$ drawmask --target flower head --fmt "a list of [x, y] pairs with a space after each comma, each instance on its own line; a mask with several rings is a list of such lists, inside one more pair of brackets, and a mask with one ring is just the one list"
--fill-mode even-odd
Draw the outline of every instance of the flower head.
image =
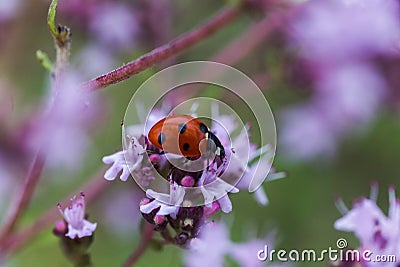
[[100, 75], [108, 70], [113, 68], [117, 65], [116, 60], [111, 53], [110, 49], [102, 46], [94, 42], [88, 44], [80, 50], [79, 54], [74, 58], [74, 62], [77, 67], [79, 72], [86, 77], [92, 77]]
[[241, 243], [236, 243], [230, 240], [229, 233], [226, 227], [223, 223], [216, 223], [213, 222], [206, 224], [202, 227], [198, 238], [192, 240], [189, 249], [186, 253], [185, 260], [186, 265], [194, 267], [199, 266], [224, 266], [225, 257], [229, 256], [242, 266], [248, 267], [265, 266], [265, 263], [257, 259], [257, 252], [261, 249], [263, 249], [266, 244], [270, 243], [267, 237], [267, 240], [256, 239]]
[[2, 1], [0, 4], [0, 23], [1, 23], [6, 20], [11, 19], [17, 14], [21, 5], [21, 1], [17, 0], [15, 1]]
[[[177, 246], [187, 247], [191, 240], [196, 239], [203, 225], [207, 223], [213, 215], [221, 211], [227, 213], [231, 212], [233, 208], [229, 195], [240, 191], [236, 185], [243, 189], [248, 189], [254, 178], [261, 180], [265, 179], [271, 167], [273, 156], [272, 146], [267, 146], [257, 149], [257, 146], [249, 141], [249, 125], [239, 128], [234, 116], [228, 115], [219, 115], [216, 108], [212, 108], [213, 120], [218, 121], [210, 129], [214, 137], [208, 140], [219, 140], [217, 148], [225, 150], [225, 154], [211, 153], [217, 155], [213, 160], [203, 154], [197, 157], [187, 158], [181, 155], [162, 150], [146, 138], [150, 129], [164, 117], [172, 114], [166, 106], [160, 109], [154, 109], [146, 118], [146, 114], [140, 114], [144, 110], [138, 102], [138, 117], [148, 119], [138, 124], [124, 126], [123, 137], [129, 137], [130, 142], [128, 145], [124, 144], [124, 150], [103, 158], [104, 163], [113, 164], [105, 175], [106, 179], [113, 180], [122, 170], [121, 179], [126, 180], [130, 172], [141, 186], [146, 188], [147, 197], [140, 202], [140, 210], [144, 219], [153, 225], [157, 231], [164, 232], [169, 225], [174, 231], [168, 234]], [[255, 193], [256, 199], [263, 204], [267, 204], [267, 198], [261, 186]], [[169, 193], [162, 193], [152, 189], [153, 181], [157, 188], [163, 188], [169, 181]], [[198, 105], [195, 103], [190, 110], [189, 114], [196, 116], [195, 112]], [[283, 176], [279, 174], [274, 174], [267, 180], [274, 180]], [[233, 133], [241, 133], [231, 140], [229, 136]], [[247, 162], [259, 160], [260, 164], [254, 165]], [[206, 137], [210, 136], [210, 132], [203, 131]], [[237, 183], [241, 177], [243, 182]], [[148, 156], [142, 157], [146, 152]], [[161, 178], [156, 180], [155, 176]]]
[[308, 159], [323, 155], [332, 155], [335, 150], [336, 139], [337, 137], [336, 132], [331, 129], [331, 124], [327, 123], [324, 119], [323, 113], [319, 112], [318, 108], [313, 105], [301, 105], [299, 106], [291, 107], [283, 111], [281, 117], [281, 138], [285, 154], [292, 159]]
[[328, 129], [337, 133], [341, 133], [355, 124], [361, 126], [371, 121], [376, 115], [378, 110], [384, 99], [386, 90], [386, 84], [384, 79], [370, 64], [352, 62], [331, 68], [318, 78], [316, 85], [317, 92], [312, 104], [316, 106], [319, 111], [323, 116]]
[[281, 137], [284, 151], [290, 158], [299, 160], [310, 159], [323, 156], [330, 156], [334, 155], [337, 143], [344, 134], [349, 133], [355, 128], [359, 129], [363, 126], [367, 126], [375, 117], [385, 97], [386, 91], [386, 86], [385, 82], [378, 72], [369, 64], [356, 62], [351, 62], [324, 69], [320, 74], [315, 83], [315, 93], [308, 102], [287, 109], [282, 112], [282, 122]]
[[[380, 261], [379, 263], [369, 262], [365, 263], [367, 266], [397, 266], [400, 261], [400, 200], [395, 197], [395, 192], [393, 187], [389, 187], [389, 212], [387, 217], [376, 204], [376, 199], [371, 199], [363, 198], [355, 202], [352, 209], [344, 214], [343, 217], [337, 220], [334, 225], [336, 229], [344, 231], [353, 232], [359, 238], [361, 245], [360, 250], [370, 250], [373, 254], [388, 255], [395, 255], [397, 260], [396, 262], [388, 263], [384, 265]], [[373, 185], [371, 196], [376, 196], [377, 185]]]
[[128, 146], [127, 150], [120, 151], [108, 156], [103, 157], [103, 162], [106, 164], [113, 164], [105, 173], [104, 178], [108, 180], [114, 180], [121, 171], [122, 171], [120, 178], [123, 182], [127, 180], [130, 174], [130, 170], [136, 170], [142, 165], [140, 165], [143, 159], [143, 156], [146, 151], [145, 146], [140, 144], [138, 140], [134, 137], [132, 137]]
[[215, 162], [214, 164], [210, 165], [213, 166], [207, 170], [203, 171], [203, 173], [199, 180], [199, 184], [201, 185], [201, 190], [204, 197], [205, 203], [209, 203], [206, 206], [211, 207], [214, 200], [218, 202], [220, 207], [223, 212], [228, 213], [232, 211], [232, 204], [229, 198], [228, 193], [235, 193], [239, 192], [239, 189], [229, 183], [218, 177], [225, 168], [223, 163], [219, 168]]
[[84, 195], [82, 192], [79, 199], [75, 195], [71, 200], [71, 205], [63, 211], [60, 204], [58, 204], [58, 208], [63, 217], [68, 225], [68, 231], [65, 235], [72, 239], [77, 237], [80, 238], [87, 236], [91, 236], [97, 227], [97, 223], [92, 223], [84, 219], [85, 217], [85, 204]]
[[[140, 205], [140, 211], [145, 214], [150, 214], [154, 209], [159, 209], [156, 214], [159, 215], [170, 215], [174, 219], [175, 219], [181, 205], [183, 201], [185, 193], [184, 188], [175, 183], [171, 183], [170, 188], [170, 194], [159, 193], [149, 189], [146, 192], [147, 196], [154, 199], [154, 200], [144, 205]], [[172, 204], [165, 204], [170, 203]]]
[[292, 24], [291, 39], [295, 47], [299, 47], [299, 61], [308, 66], [306, 75], [313, 79], [308, 86], [312, 86], [315, 92], [307, 103], [284, 111], [281, 133], [281, 138], [285, 152], [293, 159], [301, 160], [333, 155], [338, 141], [343, 135], [368, 124], [376, 115], [386, 96], [388, 88], [380, 69], [375, 66], [377, 57], [383, 58], [393, 56], [400, 41], [400, 22], [398, 18], [399, 2], [394, 0], [328, 0], [324, 1], [309, 1], [303, 5], [301, 11], [295, 15]]
[[310, 1], [293, 23], [294, 29], [292, 33], [293, 40], [301, 46], [303, 55], [312, 60], [323, 62], [328, 62], [344, 60], [351, 58], [364, 58], [379, 53], [391, 53], [395, 43], [399, 40], [400, 33], [399, 28], [399, 24], [397, 11], [398, 7], [396, 1], [388, 0], [358, 0], [350, 2], [343, 0], [329, 0], [325, 1]]
[[139, 29], [137, 20], [133, 11], [128, 5], [120, 4], [110, 2], [104, 4], [95, 6], [92, 18], [89, 26], [92, 31], [99, 41], [110, 49], [117, 48], [122, 49], [126, 49], [132, 45], [134, 41]]
[[[224, 162], [223, 169], [218, 170], [219, 174], [216, 176], [221, 176], [222, 180], [226, 180], [236, 186], [230, 192], [237, 192], [236, 189], [248, 190], [253, 181], [263, 181], [265, 182], [286, 177], [283, 172], [275, 173], [273, 168], [271, 168], [274, 154], [272, 146], [268, 144], [264, 147], [258, 148], [256, 144], [251, 143], [249, 138], [250, 134], [250, 129], [249, 125], [245, 125], [237, 136], [230, 140], [230, 135], [237, 129], [238, 125], [235, 120], [234, 116], [218, 114], [218, 108], [213, 107], [213, 119], [221, 124], [214, 123], [211, 130], [222, 136], [221, 141], [225, 146], [226, 156], [230, 163]], [[254, 197], [258, 203], [265, 205], [269, 202], [262, 185], [254, 192]], [[229, 210], [229, 203], [227, 197], [221, 201], [227, 204], [226, 208], [222, 205], [222, 211]], [[226, 129], [220, 125], [228, 126]], [[257, 158], [258, 164], [254, 162]]]
[[66, 71], [63, 75], [53, 87], [48, 99], [47, 108], [35, 121], [32, 121], [24, 139], [25, 145], [30, 152], [35, 153], [40, 147], [47, 156], [47, 162], [51, 167], [64, 168], [68, 170], [77, 168], [83, 164], [83, 159], [86, 151], [90, 145], [90, 141], [87, 131], [94, 126], [98, 119], [100, 113], [97, 107], [98, 99], [95, 95], [80, 90], [81, 75], [72, 71]]

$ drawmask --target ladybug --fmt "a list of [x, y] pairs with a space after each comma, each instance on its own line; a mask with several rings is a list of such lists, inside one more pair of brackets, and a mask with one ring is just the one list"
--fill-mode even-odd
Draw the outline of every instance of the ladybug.
[[172, 115], [164, 118], [157, 122], [149, 131], [148, 138], [152, 144], [164, 152], [182, 155], [188, 158], [196, 158], [200, 156], [204, 153], [211, 152], [213, 146], [215, 145], [215, 150], [213, 151], [222, 161], [225, 157], [225, 151], [220, 141], [201, 120], [188, 115]]

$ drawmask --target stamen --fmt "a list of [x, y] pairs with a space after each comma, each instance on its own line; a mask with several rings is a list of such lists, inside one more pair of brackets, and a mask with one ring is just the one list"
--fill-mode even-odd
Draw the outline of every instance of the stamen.
[[389, 217], [393, 217], [395, 215], [396, 207], [396, 202], [395, 187], [392, 185], [390, 185], [388, 190], [389, 202]]
[[190, 109], [190, 113], [193, 114], [196, 112], [199, 106], [199, 102], [197, 101], [195, 101], [191, 107]]
[[263, 156], [263, 155], [266, 156], [272, 157], [273, 154], [272, 153], [271, 145], [269, 144], [266, 145], [256, 150], [253, 154], [253, 158], [255, 158]]
[[347, 213], [348, 213], [349, 210], [341, 197], [337, 197], [334, 202], [336, 207], [341, 214], [344, 215]]
[[213, 119], [216, 119], [219, 115], [219, 106], [217, 104], [213, 103], [211, 106], [211, 115]]
[[280, 172], [276, 173], [269, 173], [267, 176], [266, 181], [273, 181], [279, 179], [284, 178], [288, 175], [287, 174], [286, 172]]
[[396, 200], [395, 189], [396, 188], [392, 185], [390, 186], [389, 187], [388, 191], [389, 199], [389, 203], [390, 205], [394, 205]]
[[377, 182], [375, 181], [371, 183], [371, 187], [370, 196], [369, 198], [376, 203], [378, 198], [379, 186]]
[[64, 218], [64, 213], [62, 209], [62, 207], [60, 203], [59, 204], [58, 202], [57, 207], [63, 218]]

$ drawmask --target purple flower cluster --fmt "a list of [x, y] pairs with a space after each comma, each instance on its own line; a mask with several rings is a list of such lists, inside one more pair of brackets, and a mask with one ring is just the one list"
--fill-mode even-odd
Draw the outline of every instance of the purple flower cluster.
[[13, 18], [13, 17], [17, 15], [19, 6], [21, 5], [21, 1], [17, 0], [15, 1], [2, 1], [0, 4], [0, 26], [1, 24], [1, 23]]
[[55, 168], [62, 168], [65, 170], [75, 170], [81, 166], [85, 153], [90, 145], [89, 130], [98, 122], [98, 118], [101, 114], [98, 109], [98, 98], [93, 94], [80, 90], [81, 76], [77, 73], [68, 71], [64, 73], [57, 83], [53, 87], [48, 96], [45, 108], [38, 116], [30, 121], [22, 137], [26, 150], [33, 154], [39, 150], [47, 156], [47, 160], [48, 166]]
[[377, 184], [373, 184], [371, 190], [371, 196], [369, 199], [365, 198], [360, 199], [355, 202], [352, 209], [348, 211], [343, 205], [341, 200], [337, 200], [344, 216], [337, 220], [334, 225], [336, 229], [344, 231], [353, 232], [359, 240], [361, 245], [359, 249], [361, 251], [369, 250], [373, 253], [371, 259], [376, 255], [393, 255], [397, 258], [395, 262], [382, 262], [374, 261], [362, 262], [363, 266], [373, 267], [373, 266], [396, 267], [400, 262], [400, 200], [395, 195], [395, 191], [393, 187], [389, 187], [389, 212], [387, 217], [377, 205], [378, 188]]
[[[170, 159], [182, 158], [182, 156], [165, 153], [150, 143], [146, 136], [138, 133], [144, 129], [145, 125], [131, 125], [124, 128], [124, 135], [129, 136], [129, 143], [124, 150], [103, 158], [103, 162], [112, 165], [105, 175], [106, 180], [114, 180], [121, 172], [120, 179], [126, 181], [131, 173], [141, 186], [147, 187], [156, 178], [152, 174], [153, 168], [169, 182], [169, 193], [161, 193], [151, 189], [146, 190], [147, 197], [140, 202], [140, 210], [144, 218], [158, 230], [167, 241], [182, 246], [189, 246], [189, 240], [197, 237], [204, 227], [211, 219], [213, 215], [221, 211], [227, 213], [232, 212], [232, 203], [228, 194], [239, 192], [239, 189], [248, 189], [250, 182], [256, 173], [254, 165], [247, 165], [255, 159], [260, 158], [260, 163], [257, 169], [266, 176], [272, 162], [273, 153], [269, 146], [261, 149], [250, 143], [248, 137], [248, 127], [243, 128], [240, 134], [230, 141], [229, 136], [232, 132], [237, 130], [237, 125], [232, 117], [215, 113], [212, 119], [226, 125], [227, 132], [222, 131], [220, 124], [213, 124], [211, 130], [220, 140], [226, 152], [226, 156], [223, 160], [218, 157], [211, 162], [203, 161], [201, 170], [184, 170], [171, 164]], [[190, 199], [185, 199], [185, 188], [196, 187], [200, 188], [205, 204], [198, 206], [191, 203]], [[144, 131], [147, 135], [149, 128], [169, 113], [161, 109], [156, 109], [150, 115]], [[268, 201], [262, 186], [256, 191], [255, 196], [259, 203], [265, 205]], [[246, 162], [240, 154], [243, 147], [250, 144], [250, 159]], [[284, 173], [272, 173], [268, 175], [267, 181], [284, 177]], [[232, 185], [224, 180], [223, 175], [235, 181], [239, 181], [236, 185]], [[213, 187], [205, 187], [212, 183]], [[143, 155], [149, 153], [149, 157]]]
[[[273, 238], [269, 237], [262, 239], [255, 239], [242, 243], [236, 243], [230, 240], [227, 227], [222, 223], [210, 222], [204, 226], [199, 238], [193, 239], [189, 250], [185, 254], [185, 263], [192, 267], [203, 266], [224, 266], [225, 259], [226, 255], [230, 257], [241, 266], [246, 267], [250, 267], [265, 266], [265, 262], [258, 260], [257, 255], [258, 251], [264, 248], [265, 245], [272, 247]], [[267, 266], [276, 266], [270, 264]]]
[[54, 231], [57, 233], [65, 233], [65, 237], [66, 236], [72, 239], [79, 238], [87, 237], [88, 236], [92, 236], [92, 234], [95, 230], [97, 226], [97, 223], [91, 223], [85, 219], [85, 204], [84, 195], [85, 194], [81, 193], [80, 198], [74, 197], [71, 200], [71, 205], [69, 206], [63, 211], [60, 204], [58, 204], [58, 208], [65, 221], [61, 221], [57, 222]]
[[60, 12], [71, 16], [71, 18], [76, 20], [83, 28], [87, 28], [96, 40], [98, 44], [105, 46], [110, 49], [117, 50], [130, 48], [138, 32], [138, 22], [133, 7], [125, 3], [116, 3], [113, 1], [103, 1], [101, 0], [91, 1], [71, 0], [69, 1], [60, 1]]
[[375, 57], [391, 57], [399, 55], [397, 47], [400, 43], [400, 27], [398, 2], [393, 0], [367, 0], [363, 1], [329, 0], [327, 1], [311, 1], [304, 5], [292, 23], [292, 30], [290, 36], [292, 46], [298, 48], [301, 60], [308, 66], [306, 75], [311, 76], [314, 93], [309, 101], [284, 111], [282, 117], [281, 139], [287, 154], [293, 158], [300, 159], [312, 158], [322, 155], [332, 155], [335, 151], [337, 140], [344, 134], [368, 124], [375, 116], [388, 93], [387, 83], [375, 63]]

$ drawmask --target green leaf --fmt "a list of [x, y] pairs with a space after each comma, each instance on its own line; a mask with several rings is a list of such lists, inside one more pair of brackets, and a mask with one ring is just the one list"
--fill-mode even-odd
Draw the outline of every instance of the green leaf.
[[52, 0], [52, 1], [49, 8], [48, 13], [47, 22], [50, 30], [52, 34], [56, 37], [58, 35], [58, 31], [55, 22], [56, 9], [57, 5], [57, 0]]
[[53, 65], [50, 60], [47, 54], [44, 52], [40, 50], [37, 50], [36, 52], [36, 56], [37, 58], [45, 69], [49, 71], [49, 72], [53, 72], [54, 68]]

